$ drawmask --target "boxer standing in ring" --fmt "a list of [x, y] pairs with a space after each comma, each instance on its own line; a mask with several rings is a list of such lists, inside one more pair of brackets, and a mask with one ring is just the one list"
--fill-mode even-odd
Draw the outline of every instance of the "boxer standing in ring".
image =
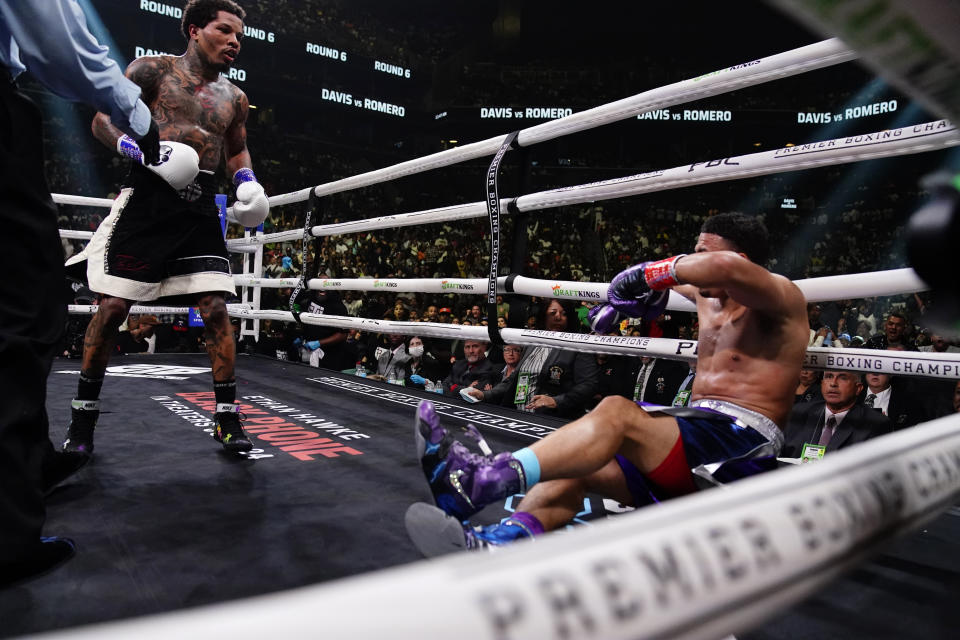
[[143, 165], [137, 143], [113, 126], [108, 115], [99, 112], [93, 120], [92, 131], [101, 142], [134, 160], [123, 190], [81, 257], [87, 258], [87, 275], [91, 290], [101, 294], [100, 307], [87, 328], [77, 397], [72, 402], [72, 417], [63, 449], [93, 454], [93, 433], [99, 414], [99, 397], [106, 368], [119, 328], [134, 302], [169, 296], [187, 297], [198, 306], [203, 320], [206, 346], [212, 365], [216, 404], [214, 436], [231, 453], [245, 452], [253, 448], [239, 421], [234, 374], [235, 345], [224, 294], [236, 294], [214, 198], [216, 187], [213, 173], [223, 160], [237, 190], [235, 217], [246, 226], [256, 226], [269, 214], [269, 204], [252, 171], [245, 126], [249, 105], [246, 95], [223, 76], [239, 54], [245, 11], [232, 0], [189, 0], [183, 11], [181, 30], [188, 43], [183, 56], [144, 56], [132, 62], [124, 74], [141, 87], [143, 97], [160, 127], [162, 157], [159, 166]]

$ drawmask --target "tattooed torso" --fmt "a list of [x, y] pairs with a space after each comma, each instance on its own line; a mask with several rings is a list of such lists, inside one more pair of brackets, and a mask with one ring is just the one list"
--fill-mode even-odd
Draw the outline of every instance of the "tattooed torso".
[[244, 93], [223, 77], [214, 82], [209, 82], [185, 69], [177, 62], [182, 59], [172, 56], [152, 56], [139, 59], [128, 68], [128, 76], [143, 89], [143, 97], [159, 127], [161, 140], [170, 140], [186, 143], [198, 151], [201, 169], [215, 170], [223, 159], [227, 135], [237, 128], [235, 124], [238, 118], [245, 120], [247, 104]]

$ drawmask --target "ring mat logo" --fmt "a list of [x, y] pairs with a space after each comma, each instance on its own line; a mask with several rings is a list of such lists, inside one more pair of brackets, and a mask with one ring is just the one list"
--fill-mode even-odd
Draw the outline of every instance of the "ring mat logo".
[[212, 369], [208, 367], [201, 367], [170, 365], [140, 364], [135, 364], [131, 365], [123, 365], [108, 367], [106, 371], [107, 375], [116, 375], [138, 377], [168, 379], [185, 379], [185, 376], [207, 373]]
[[[107, 367], [106, 376], [132, 377], [152, 379], [183, 380], [192, 375], [207, 373], [212, 369], [208, 367], [198, 367], [171, 365], [136, 364]], [[56, 373], [77, 374], [81, 372], [75, 371], [59, 371]]]

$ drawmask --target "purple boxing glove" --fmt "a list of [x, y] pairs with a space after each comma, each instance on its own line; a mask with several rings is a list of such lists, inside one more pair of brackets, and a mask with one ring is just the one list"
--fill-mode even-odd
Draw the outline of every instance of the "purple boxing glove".
[[598, 334], [603, 335], [608, 333], [622, 321], [623, 317], [615, 308], [608, 304], [600, 304], [589, 310], [588, 317], [589, 325], [592, 331]]
[[669, 297], [669, 289], [655, 290], [648, 283], [648, 268], [655, 263], [646, 262], [632, 266], [618, 274], [612, 281], [608, 289], [608, 300], [611, 306], [618, 311], [630, 317], [652, 320], [659, 316], [665, 308]]

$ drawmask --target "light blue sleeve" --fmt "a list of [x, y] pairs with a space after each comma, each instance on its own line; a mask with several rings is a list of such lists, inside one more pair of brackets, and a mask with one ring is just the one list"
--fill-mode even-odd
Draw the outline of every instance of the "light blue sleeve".
[[76, 0], [18, 0], [14, 2], [0, 2], [0, 17], [18, 46], [20, 59], [31, 75], [57, 94], [68, 99], [85, 102], [110, 116], [112, 124], [125, 132], [138, 138], [147, 132], [151, 118], [149, 108], [140, 100], [141, 88], [125, 77], [117, 64], [107, 56], [108, 49], [99, 44], [87, 28], [84, 15]]

